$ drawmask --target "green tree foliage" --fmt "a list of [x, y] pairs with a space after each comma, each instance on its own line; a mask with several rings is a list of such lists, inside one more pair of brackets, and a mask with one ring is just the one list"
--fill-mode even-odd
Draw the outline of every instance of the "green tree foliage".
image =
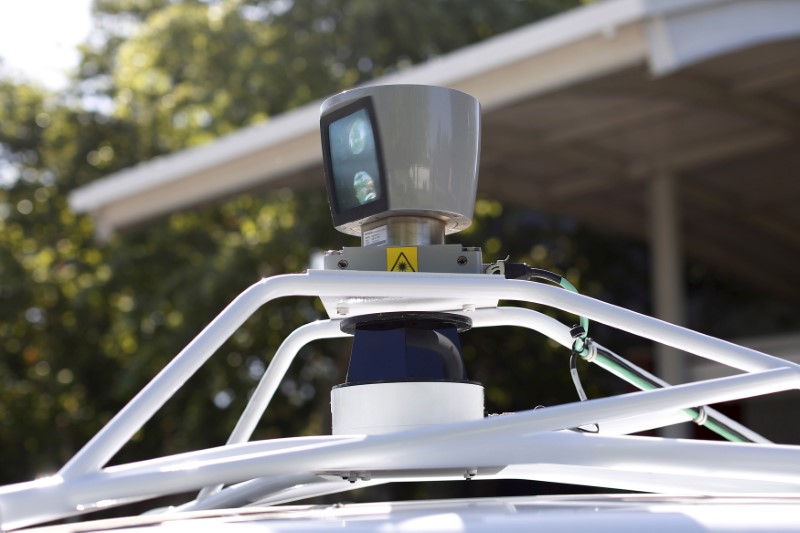
[[[447, 0], [370, 2], [365, 0], [263, 1], [95, 0], [96, 31], [82, 49], [81, 69], [68, 93], [59, 97], [21, 82], [0, 81], [0, 341], [0, 444], [7, 454], [0, 470], [0, 483], [22, 480], [57, 469], [237, 294], [261, 276], [304, 270], [313, 249], [339, 248], [346, 239], [332, 231], [325, 199], [321, 191], [277, 191], [178, 214], [98, 244], [91, 219], [70, 212], [65, 198], [72, 189], [137, 162], [203, 142], [368, 79], [400, 69], [574, 5], [573, 1], [474, 2]], [[248, 395], [280, 341], [293, 328], [323, 315], [319, 302], [301, 299], [272, 305], [255, 315], [123, 451], [117, 460], [146, 457], [223, 443]], [[317, 343], [303, 351], [259, 428], [259, 438], [325, 432], [329, 386], [344, 379], [347, 343]], [[477, 228], [463, 236], [465, 243], [481, 245], [496, 259], [516, 250], [529, 251], [528, 261], [560, 269], [578, 259], [575, 248], [550, 236], [569, 228], [544, 228], [535, 220], [512, 220], [496, 202], [479, 203]], [[477, 340], [475, 344], [466, 354], [476, 378], [495, 384], [486, 392], [493, 411], [530, 407], [528, 391], [553, 382], [532, 355], [525, 359], [534, 381], [525, 381], [510, 370], [520, 339]], [[499, 224], [531, 229], [500, 241]], [[555, 403], [556, 396], [547, 391], [536, 403]], [[542, 354], [555, 353], [544, 343], [538, 344]]]
[[[47, 162], [59, 147], [49, 133], [57, 133], [63, 122], [75, 118], [73, 112], [56, 106], [41, 91], [29, 86], [1, 83], [0, 88], [0, 122], [3, 126], [0, 144], [4, 150], [3, 171], [10, 185], [0, 189], [0, 351], [0, 423], [3, 427], [2, 438], [7, 450], [18, 450], [19, 458], [5, 462], [6, 480], [50, 470], [87, 437], [81, 426], [108, 407], [103, 393], [89, 404], [87, 398], [93, 390], [102, 390], [104, 384], [95, 371], [111, 370], [110, 360], [91, 360], [108, 324], [101, 287], [111, 272], [104, 266], [103, 253], [92, 243], [92, 228], [89, 219], [79, 219], [68, 209], [63, 185]], [[26, 462], [26, 455], [36, 459]]]
[[374, 2], [366, 0], [262, 1], [245, 0], [212, 2], [186, 1], [120, 2], [101, 0], [95, 3], [95, 13], [104, 23], [99, 49], [86, 45], [82, 73], [84, 85], [107, 88], [103, 93], [113, 99], [116, 116], [134, 121], [144, 134], [142, 158], [194, 145], [367, 80], [411, 65], [575, 5], [575, 1], [469, 2], [462, 0], [429, 0], [417, 2], [411, 10], [404, 1]]

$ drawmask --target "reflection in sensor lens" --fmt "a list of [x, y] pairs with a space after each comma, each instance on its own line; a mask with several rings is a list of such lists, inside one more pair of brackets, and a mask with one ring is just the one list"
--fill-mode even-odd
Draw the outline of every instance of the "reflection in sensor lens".
[[365, 148], [367, 137], [367, 127], [365, 121], [357, 117], [353, 122], [349, 130], [349, 145], [351, 152], [355, 155], [360, 154]]
[[330, 161], [335, 193], [336, 208], [342, 211], [359, 208], [379, 201], [383, 198], [382, 179], [375, 135], [375, 128], [368, 110], [363, 101], [361, 106], [331, 122], [328, 126], [328, 138], [330, 154]]
[[375, 200], [377, 196], [374, 179], [365, 171], [360, 171], [354, 175], [353, 183], [357, 199], [360, 204], [363, 204]]

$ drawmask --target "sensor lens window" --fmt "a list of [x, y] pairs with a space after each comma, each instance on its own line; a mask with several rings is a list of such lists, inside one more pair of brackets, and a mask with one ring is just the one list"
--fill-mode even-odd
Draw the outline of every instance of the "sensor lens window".
[[373, 127], [367, 109], [360, 109], [329, 124], [328, 136], [330, 145], [331, 165], [337, 202], [340, 209], [345, 210], [374, 202], [380, 199], [382, 194], [380, 180], [379, 164]]

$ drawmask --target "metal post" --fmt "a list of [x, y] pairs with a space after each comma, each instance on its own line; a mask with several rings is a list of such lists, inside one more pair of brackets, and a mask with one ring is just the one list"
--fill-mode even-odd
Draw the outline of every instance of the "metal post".
[[[675, 176], [668, 171], [660, 170], [650, 184], [649, 196], [650, 216], [651, 274], [652, 291], [654, 304], [653, 310], [655, 317], [679, 325], [686, 325], [685, 282], [683, 271], [683, 254], [680, 236], [680, 219], [678, 209], [677, 184]], [[684, 353], [674, 348], [658, 343], [655, 348], [655, 369], [658, 376], [669, 383], [676, 384], [685, 383], [688, 379], [688, 359]], [[661, 436], [675, 438], [686, 438], [690, 436], [690, 427], [684, 424], [663, 428], [658, 432]]]

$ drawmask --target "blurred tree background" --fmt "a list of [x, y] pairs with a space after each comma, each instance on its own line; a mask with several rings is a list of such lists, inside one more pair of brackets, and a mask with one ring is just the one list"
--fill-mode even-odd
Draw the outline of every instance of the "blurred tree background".
[[[0, 78], [0, 445], [6, 454], [0, 469], [0, 485], [55, 472], [239, 292], [261, 277], [306, 269], [312, 252], [355, 244], [332, 229], [321, 175], [318, 190], [284, 190], [245, 196], [178, 214], [98, 243], [90, 217], [72, 214], [65, 199], [71, 190], [101, 177], [158, 156], [200, 144], [333, 93], [573, 7], [580, 0], [418, 0], [412, 4], [400, 0], [94, 0], [95, 30], [81, 49], [81, 66], [66, 92], [56, 95], [18, 79]], [[299, 325], [325, 316], [319, 301], [295, 299], [271, 304], [250, 319], [122, 451], [114, 463], [223, 444], [283, 336]], [[572, 222], [514, 208], [483, 197], [476, 205], [476, 224], [459, 236], [462, 243], [483, 246], [487, 260], [511, 258], [564, 273], [584, 292], [638, 311], [647, 311], [648, 264], [644, 245], [592, 233]], [[564, 350], [530, 333], [476, 331], [466, 334], [464, 352], [469, 375], [486, 384], [487, 408], [493, 413], [575, 400]], [[257, 430], [256, 439], [329, 432], [329, 387], [344, 380], [349, 345], [339, 341], [315, 343], [302, 351]], [[619, 392], [599, 378], [588, 391]], [[606, 344], [611, 332], [600, 328], [592, 332]], [[637, 344], [620, 337], [618, 347]]]
[[[416, 2], [412, 10], [406, 1], [330, 0], [94, 0], [94, 31], [82, 48], [79, 70], [66, 92], [56, 95], [17, 79], [0, 79], [0, 418], [0, 445], [7, 454], [0, 469], [0, 483], [19, 481], [55, 471], [184, 346], [239, 292], [261, 276], [305, 270], [312, 252], [352, 244], [332, 229], [322, 185], [315, 191], [285, 190], [236, 198], [220, 204], [175, 215], [100, 243], [94, 239], [92, 219], [70, 212], [66, 198], [71, 190], [108, 174], [167, 153], [193, 146], [357, 84], [575, 6], [580, 2], [568, 0], [493, 1], [429, 0]], [[320, 303], [310, 300], [274, 303], [254, 316], [113, 461], [131, 460], [222, 444], [279, 342], [291, 329], [324, 315]], [[259, 438], [329, 432], [329, 387], [344, 380], [349, 346], [343, 341], [315, 344], [304, 349], [258, 429]], [[529, 251], [534, 241], [547, 248], [545, 266], [575, 263], [576, 252], [567, 239], [546, 241], [538, 235], [563, 233], [531, 219], [514, 240], [499, 241], [503, 225], [519, 227], [495, 201], [481, 200], [477, 226], [464, 239], [478, 245], [487, 240], [493, 252]], [[488, 396], [492, 410], [507, 410], [556, 401], [557, 393], [547, 386], [546, 398], [531, 399], [528, 390], [550, 381], [530, 355], [531, 382], [514, 384], [513, 395], [499, 392], [516, 379], [480, 351], [506, 349], [491, 340], [468, 351], [473, 375], [495, 383]]]

